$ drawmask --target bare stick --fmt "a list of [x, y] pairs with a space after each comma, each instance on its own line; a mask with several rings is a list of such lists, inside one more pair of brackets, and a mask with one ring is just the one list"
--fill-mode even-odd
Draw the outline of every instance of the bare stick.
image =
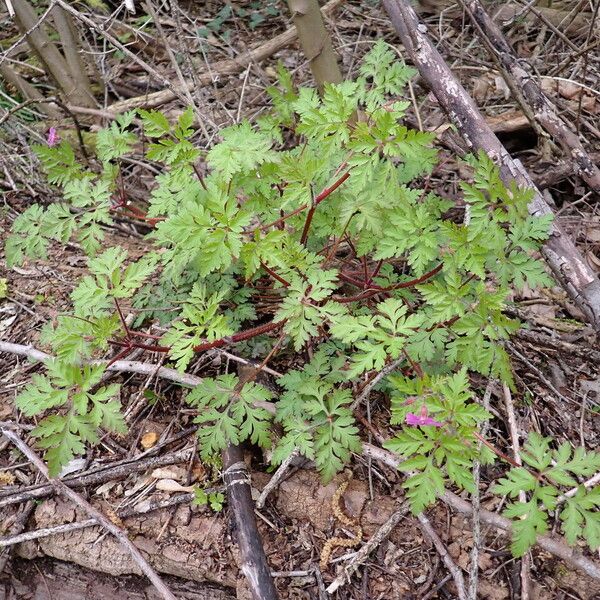
[[237, 535], [237, 541], [241, 556], [241, 569], [249, 585], [252, 596], [255, 600], [277, 600], [278, 596], [269, 569], [260, 534], [258, 530], [254, 513], [254, 506], [251, 495], [250, 478], [240, 447], [230, 445], [223, 453], [223, 479], [226, 486], [229, 502], [235, 521], [235, 528]]
[[[468, 596], [469, 600], [477, 600], [478, 572], [479, 551], [481, 544], [481, 525], [479, 513], [480, 507], [480, 461], [476, 458], [473, 465], [474, 492], [472, 496], [473, 517], [472, 521], [473, 531], [473, 545], [471, 553], [470, 562], [469, 581]], [[493, 382], [490, 378], [486, 387], [483, 398], [482, 403], [485, 409], [489, 411], [490, 405], [490, 399], [493, 386]], [[482, 427], [481, 432], [482, 437], [485, 437], [489, 423], [485, 421]], [[478, 440], [478, 453], [480, 453], [482, 448], [482, 441]]]
[[[120, 360], [107, 366], [107, 371], [124, 372], [128, 372], [146, 375], [151, 375], [185, 385], [190, 387], [194, 387], [202, 382], [202, 378], [174, 370], [167, 367], [161, 367], [156, 370], [156, 364], [148, 363], [138, 361]], [[53, 356], [41, 351], [30, 345], [23, 345], [0, 341], [0, 352], [4, 352], [22, 356], [35, 360], [43, 362], [54, 359]], [[219, 349], [218, 352], [231, 359], [244, 364], [251, 364], [250, 362], [230, 354]], [[94, 360], [90, 361], [83, 361], [83, 364], [104, 365], [108, 364], [109, 360]], [[280, 373], [265, 366], [262, 370], [277, 377], [281, 376]]]
[[[594, 561], [582, 555], [577, 551], [569, 546], [559, 537], [554, 538], [546, 535], [537, 535], [536, 543], [541, 548], [565, 561], [569, 565], [580, 570], [595, 579], [600, 581], [600, 565]], [[398, 468], [402, 460], [392, 453], [381, 448], [368, 444], [363, 444], [363, 454], [376, 460], [394, 469]], [[480, 517], [482, 522], [500, 529], [510, 535], [512, 531], [512, 521], [496, 513], [480, 508]], [[473, 508], [471, 504], [450, 491], [446, 491], [440, 499], [449, 506], [461, 513], [469, 516], [473, 515]]]
[[[552, 210], [546, 202], [521, 164], [512, 158], [493, 133], [472, 99], [458, 81], [433, 44], [427, 33], [427, 28], [418, 18], [408, 0], [383, 0], [384, 6], [403, 44], [423, 78], [471, 148], [485, 151], [499, 166], [503, 181], [508, 184], [515, 180], [518, 185], [534, 189], [534, 198], [529, 206], [530, 213], [539, 216], [552, 214]], [[542, 250], [547, 263], [556, 277], [596, 329], [600, 328], [600, 281], [567, 234], [554, 222], [551, 228], [550, 235]]]
[[287, 458], [283, 461], [262, 491], [259, 498], [256, 503], [256, 508], [261, 509], [264, 505], [267, 497], [279, 483], [283, 478], [291, 464], [299, 454], [299, 448], [294, 448], [294, 449]]
[[467, 600], [464, 580], [462, 572], [453, 560], [442, 541], [437, 534], [426, 516], [422, 513], [417, 515], [421, 528], [424, 532], [431, 540], [440, 556], [453, 577], [457, 590], [459, 600]]
[[58, 492], [71, 500], [115, 536], [120, 543], [125, 547], [142, 571], [149, 579], [165, 600], [177, 600], [137, 548], [122, 530], [76, 492], [57, 479], [50, 478], [46, 466], [33, 450], [13, 431], [9, 429], [1, 429], [2, 433], [23, 453], [55, 488]]
[[[511, 441], [513, 458], [516, 464], [522, 466], [522, 460], [520, 454], [520, 443], [513, 401], [511, 392], [507, 385], [503, 382], [502, 387]], [[521, 578], [521, 596], [522, 600], [529, 600], [530, 594], [529, 578], [530, 566], [530, 561], [529, 552], [522, 557], [520, 574]], [[519, 491], [519, 501], [523, 503], [527, 500], [526, 495], [524, 491]]]
[[355, 553], [353, 557], [345, 566], [342, 573], [330, 584], [326, 591], [330, 594], [332, 594], [348, 581], [350, 577], [367, 559], [370, 553], [378, 547], [383, 541], [387, 539], [393, 530], [402, 519], [409, 513], [409, 509], [408, 505], [404, 505], [395, 511], [368, 541]]
[[365, 386], [359, 395], [355, 398], [350, 406], [350, 410], [354, 411], [357, 407], [368, 399], [373, 388], [385, 377], [401, 365], [406, 359], [404, 356], [403, 357], [394, 361], [383, 367]]
[[86, 66], [82, 58], [80, 51], [81, 42], [80, 41], [70, 16], [64, 12], [61, 7], [55, 5], [51, 14], [54, 21], [55, 27], [60, 39], [63, 54], [71, 75], [81, 93], [89, 96], [91, 103], [85, 106], [96, 106], [95, 98], [91, 89], [91, 84], [86, 72]]
[[[165, 77], [153, 67], [124, 45], [116, 38], [94, 22], [94, 21], [71, 6], [62, 0], [55, 0], [56, 4], [75, 17], [102, 36], [106, 38], [111, 44], [117, 48], [137, 64], [143, 68], [146, 72], [163, 85], [165, 85], [173, 94], [173, 98], [177, 97], [186, 105], [187, 99], [184, 93], [173, 85], [168, 78]], [[81, 106], [86, 106], [82, 102]]]
[[81, 106], [94, 107], [96, 102], [89, 95], [87, 90], [80, 88], [72, 73], [66, 60], [53, 43], [42, 25], [37, 19], [36, 13], [32, 5], [26, 0], [16, 0], [14, 4], [17, 22], [27, 38], [28, 42], [43, 63], [48, 74], [55, 80], [66, 97], [71, 98], [74, 103]]

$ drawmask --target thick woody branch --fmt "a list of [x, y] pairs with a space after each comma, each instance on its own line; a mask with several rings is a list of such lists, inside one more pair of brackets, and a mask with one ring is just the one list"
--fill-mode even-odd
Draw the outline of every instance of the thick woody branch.
[[[384, 0], [383, 4], [405, 48], [425, 81], [443, 108], [471, 148], [485, 151], [499, 166], [503, 181], [508, 184], [514, 180], [520, 186], [534, 189], [535, 194], [529, 208], [531, 214], [541, 216], [553, 213], [522, 165], [512, 158], [494, 134], [479, 111], [475, 103], [458, 81], [429, 38], [426, 26], [420, 22], [410, 3], [405, 0]], [[600, 329], [600, 281], [561, 227], [555, 222], [552, 226], [549, 238], [542, 250], [543, 256], [556, 277], [596, 329]]]
[[319, 88], [322, 89], [325, 83], [341, 83], [343, 79], [331, 41], [331, 37], [325, 27], [318, 0], [288, 0], [287, 3], [293, 19], [304, 54], [309, 61], [310, 68]]
[[578, 137], [558, 115], [555, 107], [545, 95], [533, 77], [524, 68], [498, 27], [485, 10], [479, 0], [461, 1], [475, 25], [481, 38], [488, 46], [491, 52], [495, 53], [509, 76], [522, 92], [523, 96], [532, 109], [535, 117], [548, 133], [552, 135], [573, 160], [577, 168], [577, 172], [595, 192], [600, 193], [600, 171], [585, 150]]
[[28, 42], [45, 66], [47, 72], [56, 82], [66, 97], [70, 99], [74, 104], [85, 107], [95, 107], [95, 103], [89, 95], [89, 91], [80, 88], [69, 67], [68, 63], [51, 40], [44, 28], [42, 23], [38, 22], [35, 10], [27, 0], [16, 0], [14, 4], [16, 19], [20, 29], [24, 32]]
[[254, 503], [251, 496], [250, 477], [239, 446], [229, 446], [223, 453], [223, 477], [227, 492], [230, 507], [233, 513], [237, 541], [241, 556], [241, 569], [249, 585], [253, 600], [277, 600], [278, 596], [269, 568], [254, 514]]

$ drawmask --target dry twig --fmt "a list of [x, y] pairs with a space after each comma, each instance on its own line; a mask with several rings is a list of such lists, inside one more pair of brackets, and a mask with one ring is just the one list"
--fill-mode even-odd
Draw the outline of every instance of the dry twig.
[[467, 600], [463, 575], [461, 570], [456, 564], [448, 552], [444, 544], [431, 525], [427, 517], [422, 513], [416, 515], [422, 530], [432, 542], [441, 558], [453, 577], [454, 582], [456, 586], [459, 600]]
[[48, 480], [58, 492], [71, 500], [115, 536], [120, 543], [125, 547], [142, 571], [150, 580], [165, 600], [177, 600], [171, 592], [134, 544], [129, 539], [124, 532], [82, 497], [59, 480], [50, 478], [46, 465], [37, 455], [14, 431], [4, 428], [0, 430], [34, 465]]
[[[520, 443], [513, 401], [511, 392], [507, 385], [503, 383], [502, 387], [511, 440], [513, 459], [517, 465], [522, 466], [522, 461], [520, 454]], [[530, 556], [528, 552], [522, 557], [520, 574], [521, 578], [521, 596], [522, 600], [529, 600], [530, 594]], [[523, 503], [527, 500], [526, 495], [524, 491], [519, 491], [519, 501]]]

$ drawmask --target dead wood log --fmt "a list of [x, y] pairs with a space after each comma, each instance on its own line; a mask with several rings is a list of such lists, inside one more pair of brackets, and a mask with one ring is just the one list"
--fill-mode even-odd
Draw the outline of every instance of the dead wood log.
[[460, 0], [474, 24], [482, 40], [498, 58], [504, 68], [505, 79], [512, 78], [513, 82], [522, 92], [525, 99], [532, 109], [535, 118], [549, 134], [553, 136], [566, 153], [570, 155], [576, 166], [577, 172], [596, 193], [600, 193], [600, 171], [588, 154], [581, 143], [578, 137], [557, 114], [556, 108], [546, 96], [531, 74], [524, 68], [499, 28], [485, 10], [478, 0]]
[[[473, 100], [455, 77], [429, 38], [426, 26], [420, 22], [410, 3], [405, 0], [383, 0], [383, 4], [398, 35], [410, 57], [442, 107], [459, 130], [469, 146], [475, 150], [483, 150], [499, 165], [501, 176], [505, 184], [514, 181], [520, 186], [532, 188], [536, 194], [529, 207], [530, 214], [542, 216], [553, 213], [521, 163], [513, 159], [490, 129]], [[542, 250], [543, 256], [557, 279], [596, 329], [600, 329], [600, 281], [576, 248], [573, 242], [558, 224], [554, 221], [548, 240]]]
[[248, 470], [243, 460], [243, 455], [240, 446], [229, 446], [223, 453], [223, 479], [226, 486], [229, 504], [234, 516], [236, 536], [242, 562], [241, 569], [249, 585], [253, 600], [277, 600], [278, 596], [273, 582], [254, 514], [254, 503], [251, 496], [250, 477]]

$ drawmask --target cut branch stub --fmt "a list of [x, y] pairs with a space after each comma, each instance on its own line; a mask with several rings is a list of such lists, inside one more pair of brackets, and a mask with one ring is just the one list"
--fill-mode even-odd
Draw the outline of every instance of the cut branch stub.
[[[416, 67], [444, 110], [472, 149], [485, 151], [499, 166], [503, 181], [507, 184], [514, 180], [520, 186], [532, 188], [536, 194], [529, 207], [530, 214], [541, 216], [553, 212], [519, 161], [513, 159], [494, 134], [479, 111], [475, 103], [453, 74], [427, 35], [427, 28], [418, 18], [409, 2], [402, 0], [383, 0], [384, 6], [397, 33]], [[543, 256], [553, 273], [596, 330], [600, 329], [600, 282], [568, 236], [558, 224], [554, 221], [550, 236], [542, 250]]]

